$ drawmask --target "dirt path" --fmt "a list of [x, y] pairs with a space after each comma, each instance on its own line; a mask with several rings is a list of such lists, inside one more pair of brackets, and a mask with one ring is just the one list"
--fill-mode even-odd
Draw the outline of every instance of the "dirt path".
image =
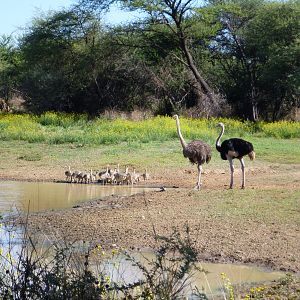
[[[168, 188], [163, 192], [153, 192], [127, 197], [112, 196], [106, 199], [83, 204], [75, 208], [61, 211], [49, 212], [29, 215], [29, 227], [34, 231], [50, 236], [54, 234], [56, 238], [66, 239], [70, 241], [81, 240], [91, 241], [108, 248], [114, 245], [129, 249], [137, 249], [157, 246], [154, 238], [153, 227], [158, 235], [169, 235], [175, 228], [182, 233], [185, 229], [185, 224], [189, 225], [191, 237], [199, 254], [199, 259], [218, 262], [239, 262], [266, 266], [278, 270], [300, 272], [300, 222], [299, 218], [300, 206], [296, 207], [283, 206], [292, 197], [300, 196], [300, 173], [299, 166], [295, 165], [283, 166], [271, 165], [267, 167], [252, 168], [247, 174], [248, 185], [246, 190], [239, 190], [240, 175], [238, 170], [235, 175], [236, 181], [234, 191], [228, 191], [229, 174], [227, 169], [213, 170], [208, 168], [203, 177], [203, 188], [200, 192], [192, 190], [196, 177], [196, 173], [193, 167], [180, 170], [167, 170], [152, 175], [152, 179], [146, 184], [158, 186], [180, 187], [180, 189]], [[22, 175], [10, 174], [6, 178], [22, 179]], [[243, 198], [251, 199], [247, 202], [243, 202], [247, 209], [239, 206]], [[51, 176], [44, 172], [42, 179], [52, 180]], [[268, 204], [273, 198], [276, 203], [276, 207]], [[260, 202], [265, 205], [260, 216]], [[268, 201], [262, 200], [269, 196]]]

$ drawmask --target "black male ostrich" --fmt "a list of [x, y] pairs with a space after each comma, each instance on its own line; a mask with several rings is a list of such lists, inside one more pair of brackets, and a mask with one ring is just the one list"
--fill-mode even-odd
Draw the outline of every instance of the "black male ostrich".
[[233, 186], [233, 176], [234, 170], [233, 159], [236, 158], [240, 160], [242, 172], [242, 188], [245, 188], [245, 164], [243, 158], [247, 154], [251, 160], [255, 160], [255, 154], [253, 146], [250, 142], [237, 138], [231, 138], [220, 143], [220, 140], [224, 132], [225, 125], [222, 123], [217, 124], [222, 128], [219, 136], [216, 141], [216, 149], [220, 152], [222, 160], [228, 160], [230, 164], [231, 176], [230, 184], [230, 188], [234, 187]]
[[183, 153], [184, 157], [188, 158], [192, 164], [197, 164], [198, 172], [198, 180], [196, 185], [195, 188], [196, 189], [200, 190], [201, 183], [200, 182], [202, 170], [202, 164], [207, 163], [211, 160], [211, 147], [206, 143], [200, 140], [194, 140], [187, 144], [183, 138], [183, 137], [180, 130], [180, 126], [179, 119], [178, 115], [173, 115], [176, 120], [177, 132], [183, 149]]

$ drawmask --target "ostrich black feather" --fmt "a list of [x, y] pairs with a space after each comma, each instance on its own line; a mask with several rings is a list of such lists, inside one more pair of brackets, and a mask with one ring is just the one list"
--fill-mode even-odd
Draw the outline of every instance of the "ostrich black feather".
[[231, 153], [232, 158], [237, 158], [239, 159], [246, 155], [250, 155], [248, 154], [255, 150], [254, 149], [252, 143], [249, 142], [239, 138], [232, 138], [222, 142], [221, 146], [216, 146], [216, 149], [220, 152], [222, 160], [227, 160], [227, 155]]

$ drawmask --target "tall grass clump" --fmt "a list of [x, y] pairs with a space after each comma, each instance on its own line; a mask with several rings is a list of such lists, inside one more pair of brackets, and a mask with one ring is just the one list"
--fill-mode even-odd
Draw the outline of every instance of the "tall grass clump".
[[46, 136], [44, 128], [38, 123], [36, 121], [35, 117], [30, 115], [18, 115], [7, 114], [3, 115], [0, 115], [0, 140], [22, 140], [30, 142], [42, 142], [46, 141]]
[[142, 121], [136, 121], [119, 119], [111, 120], [104, 120], [100, 118], [96, 119], [89, 127], [89, 134], [91, 141], [95, 143], [106, 144], [116, 144], [120, 142], [136, 142], [145, 143], [153, 141], [160, 141], [169, 140], [174, 137], [174, 129], [171, 125], [170, 118], [160, 117], [155, 118]]
[[233, 119], [225, 118], [219, 118], [215, 119], [212, 119], [214, 124], [216, 124], [220, 122], [224, 123], [225, 127], [225, 135], [231, 136], [242, 137], [256, 134], [258, 132], [261, 130], [260, 127], [257, 122], [245, 121]]
[[88, 116], [85, 114], [72, 114], [52, 112], [48, 112], [36, 117], [37, 122], [44, 126], [54, 126], [66, 128], [71, 127], [78, 127], [85, 126], [88, 121]]
[[[21, 115], [15, 114], [0, 114], [0, 140], [22, 140], [30, 142], [45, 142], [51, 144], [76, 143], [93, 145], [108, 144], [116, 144], [124, 142], [131, 143], [146, 143], [154, 141], [164, 141], [173, 140], [178, 138], [176, 128], [175, 120], [170, 117], [159, 116], [144, 120], [138, 121], [119, 119], [114, 120], [98, 117], [100, 118], [88, 119], [88, 115], [81, 115], [61, 113], [47, 112], [39, 116], [25, 114]], [[226, 128], [224, 138], [231, 137], [246, 137], [250, 136], [284, 138], [300, 138], [300, 123], [283, 121], [272, 123], [267, 123], [259, 122], [255, 123], [247, 121], [243, 122], [238, 120], [221, 118], [203, 119], [180, 118], [181, 130], [185, 140], [200, 139], [213, 144], [219, 133], [219, 129], [215, 127], [219, 122], [223, 122]]]
[[282, 121], [278, 121], [280, 122], [270, 123], [261, 123], [261, 129], [265, 136], [271, 137], [288, 139], [293, 138], [299, 138], [300, 136], [300, 122]]

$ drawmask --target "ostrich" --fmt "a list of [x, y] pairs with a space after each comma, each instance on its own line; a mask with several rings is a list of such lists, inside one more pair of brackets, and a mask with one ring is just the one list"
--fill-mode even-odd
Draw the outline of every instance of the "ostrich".
[[212, 152], [210, 145], [200, 140], [194, 140], [187, 144], [183, 138], [182, 134], [181, 133], [179, 119], [178, 115], [174, 115], [175, 121], [176, 119], [177, 132], [183, 149], [183, 153], [184, 157], [188, 158], [192, 164], [197, 164], [198, 172], [198, 180], [195, 189], [200, 190], [201, 183], [200, 182], [202, 170], [202, 164], [207, 163], [211, 160], [211, 150]]
[[133, 171], [131, 175], [132, 181], [133, 183], [137, 183], [135, 182], [140, 181], [140, 178], [142, 175], [138, 173], [136, 173], [136, 169], [134, 168], [133, 167]]
[[72, 182], [72, 176], [73, 172], [71, 170], [70, 166], [68, 166], [68, 170], [65, 171], [66, 180], [66, 182], [69, 178], [70, 182]]
[[109, 166], [108, 164], [105, 171], [99, 171], [98, 174], [99, 177], [101, 182], [104, 184], [108, 183], [109, 178], [111, 178], [110, 169], [109, 170]]
[[72, 178], [74, 183], [77, 182], [78, 178], [78, 175], [82, 173], [81, 171], [77, 170], [76, 170], [72, 172]]
[[220, 143], [221, 138], [224, 133], [225, 127], [223, 123], [220, 123], [217, 125], [221, 127], [221, 131], [216, 141], [216, 148], [219, 153], [220, 151], [221, 158], [224, 160], [228, 160], [230, 165], [231, 174], [230, 187], [231, 190], [233, 186], [233, 177], [234, 171], [233, 158], [237, 158], [240, 160], [242, 172], [242, 184], [241, 189], [245, 188], [245, 165], [243, 157], [246, 155], [248, 155], [251, 161], [255, 159], [255, 154], [253, 146], [250, 142], [237, 138], [231, 138]]
[[144, 173], [140, 176], [143, 177], [144, 181], [149, 180], [150, 179], [150, 175], [147, 171], [147, 167], [145, 170], [145, 173]]
[[123, 173], [124, 172], [119, 172], [115, 174], [115, 178], [116, 184], [122, 184], [126, 182], [128, 183], [128, 180], [131, 178], [127, 175], [129, 175], [128, 171], [128, 167], [126, 165], [125, 167], [125, 172]]

